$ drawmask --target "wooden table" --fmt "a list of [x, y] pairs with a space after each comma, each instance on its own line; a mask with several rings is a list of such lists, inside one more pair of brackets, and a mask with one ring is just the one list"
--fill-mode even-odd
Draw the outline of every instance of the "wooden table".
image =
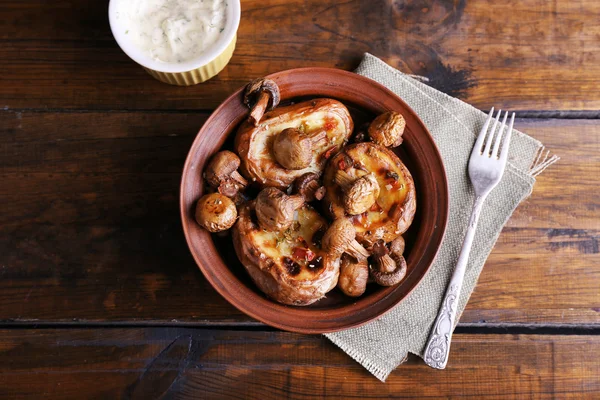
[[[415, 1], [280, 0], [242, 1], [243, 15], [236, 52], [229, 66], [215, 79], [196, 87], [180, 88], [156, 82], [119, 50], [107, 25], [107, 1], [59, 0], [2, 1], [0, 14], [0, 398], [154, 398], [295, 398], [385, 397], [600, 398], [600, 254], [600, 2], [595, 0]], [[396, 370], [384, 385], [323, 337], [292, 334], [273, 330], [236, 311], [209, 286], [191, 258], [182, 234], [178, 206], [178, 187], [184, 158], [201, 124], [226, 96], [250, 79], [284, 69], [311, 65], [355, 69], [366, 50], [402, 70], [428, 77], [431, 85], [485, 110], [493, 105], [518, 112], [517, 127], [543, 142], [562, 159], [540, 176], [531, 198], [521, 205], [504, 229], [458, 327], [448, 369], [434, 372], [414, 357]]]

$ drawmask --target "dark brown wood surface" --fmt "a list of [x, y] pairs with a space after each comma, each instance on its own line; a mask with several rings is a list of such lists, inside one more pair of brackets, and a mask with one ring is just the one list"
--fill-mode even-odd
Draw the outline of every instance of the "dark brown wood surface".
[[[0, 10], [0, 398], [107, 398], [144, 393], [138, 384], [150, 371], [159, 391], [172, 390], [173, 397], [241, 398], [245, 396], [274, 398], [355, 397], [429, 397], [578, 398], [599, 396], [600, 268], [600, 201], [597, 194], [600, 187], [600, 3], [593, 0], [468, 1], [464, 0], [348, 1], [242, 1], [243, 16], [237, 49], [229, 66], [215, 79], [196, 87], [178, 88], [155, 81], [121, 52], [109, 33], [107, 2], [76, 0], [2, 2]], [[321, 338], [273, 332], [234, 309], [209, 286], [193, 262], [183, 238], [177, 203], [183, 162], [196, 133], [215, 106], [249, 79], [287, 68], [307, 66], [354, 68], [366, 50], [404, 71], [429, 77], [431, 85], [483, 109], [492, 105], [519, 111], [517, 128], [540, 140], [562, 159], [540, 176], [531, 197], [521, 205], [502, 232], [462, 318], [456, 339], [448, 371], [433, 372], [415, 359], [395, 371], [387, 384], [381, 384], [345, 354]], [[182, 370], [177, 361], [154, 361], [176, 338], [192, 335], [202, 349]], [[228, 332], [142, 327], [159, 325], [232, 328]], [[186, 371], [171, 389], [165, 381]]]
[[[182, 164], [197, 128], [207, 117], [201, 113], [174, 113], [0, 112], [0, 126], [5, 128], [1, 165], [3, 185], [0, 200], [0, 247], [0, 319], [7, 321], [134, 321], [218, 323], [255, 323], [237, 311], [220, 297], [202, 277], [189, 253], [181, 229], [178, 206], [178, 191]], [[600, 120], [518, 120], [516, 126], [547, 144], [562, 159], [541, 175], [531, 197], [523, 203], [510, 220], [490, 258], [460, 323], [474, 324], [531, 323], [560, 325], [568, 323], [600, 324], [600, 278], [598, 244], [600, 229], [599, 201], [594, 191], [600, 186]]]
[[386, 383], [379, 382], [360, 366], [323, 337], [277, 332], [262, 332], [158, 328], [114, 329], [0, 330], [0, 398], [32, 397], [38, 399], [124, 398], [145, 400], [150, 398], [183, 399], [266, 399], [416, 398], [439, 399], [457, 398], [548, 399], [554, 398], [593, 399], [600, 393], [600, 336], [535, 335], [483, 335], [459, 334], [455, 336], [452, 358], [446, 370], [433, 372], [413, 355], [403, 366], [392, 373]]
[[285, 69], [308, 66], [355, 68], [365, 50], [406, 71], [430, 77], [432, 85], [482, 108], [494, 106], [531, 110], [584, 110], [597, 111], [600, 107], [600, 95], [597, 89], [600, 47], [600, 3], [595, 0], [511, 0], [502, 2], [455, 0], [290, 1], [285, 0], [242, 1], [243, 16], [239, 31], [237, 48], [231, 63], [219, 77], [199, 87], [165, 89], [164, 85], [152, 80], [119, 49], [110, 32], [107, 15], [107, 1], [63, 0], [15, 0], [2, 2], [2, 45], [0, 49], [0, 100], [7, 108], [131, 109], [211, 109], [249, 79]]

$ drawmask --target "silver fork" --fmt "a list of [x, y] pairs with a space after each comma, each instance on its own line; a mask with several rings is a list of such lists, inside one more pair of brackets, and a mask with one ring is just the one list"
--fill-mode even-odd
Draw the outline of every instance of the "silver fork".
[[505, 170], [515, 114], [512, 114], [506, 137], [502, 140], [503, 133], [508, 115], [506, 111], [499, 130], [496, 130], [501, 114], [500, 109], [489, 133], [488, 128], [493, 117], [493, 107], [477, 139], [471, 154], [468, 167], [469, 175], [476, 196], [468, 228], [458, 260], [430, 335], [424, 354], [424, 362], [433, 368], [444, 369], [447, 364], [453, 329], [457, 315], [457, 308], [466, 268], [479, 217], [485, 200], [490, 192], [499, 182]]

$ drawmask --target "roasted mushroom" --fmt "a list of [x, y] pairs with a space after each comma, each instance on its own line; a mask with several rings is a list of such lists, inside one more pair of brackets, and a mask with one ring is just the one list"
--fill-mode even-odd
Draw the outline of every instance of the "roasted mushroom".
[[[265, 115], [258, 126], [254, 126], [247, 122], [243, 123], [239, 128], [235, 141], [235, 150], [242, 160], [241, 169], [244, 176], [264, 186], [272, 186], [284, 190], [293, 183], [295, 179], [309, 172], [321, 173], [328, 158], [337, 152], [345, 142], [353, 130], [353, 123], [348, 110], [343, 104], [338, 101], [330, 99], [317, 99], [285, 107], [279, 107]], [[298, 127], [305, 135], [310, 136], [314, 133], [326, 131], [326, 139], [312, 146], [312, 155], [310, 163], [306, 168], [297, 170], [284, 168], [275, 158], [272, 150], [275, 138], [285, 129], [291, 127]]]
[[371, 208], [379, 196], [380, 192], [379, 184], [373, 173], [364, 174], [364, 172], [360, 171], [363, 175], [357, 179], [351, 176], [345, 170], [338, 170], [334, 179], [336, 184], [340, 186], [344, 193], [344, 208], [346, 212], [351, 215], [361, 214]]
[[279, 89], [276, 83], [270, 79], [258, 78], [249, 83], [246, 87], [244, 95], [244, 104], [250, 108], [251, 110], [248, 120], [252, 125], [257, 126], [260, 122], [265, 112], [272, 110], [279, 104], [280, 98], [280, 94]]
[[385, 147], [396, 147], [400, 145], [403, 140], [402, 136], [405, 128], [406, 122], [404, 118], [399, 112], [389, 111], [378, 116], [370, 125], [368, 130], [369, 136], [373, 142]]
[[301, 176], [294, 181], [293, 189], [293, 193], [303, 196], [306, 202], [317, 200], [322, 200], [325, 194], [325, 187], [320, 184], [319, 179], [319, 175], [316, 173], [308, 173]]
[[389, 252], [383, 240], [379, 240], [373, 244], [372, 249], [372, 257], [378, 271], [385, 273], [393, 273], [396, 269], [396, 264], [394, 260], [390, 257]]
[[313, 157], [313, 148], [317, 148], [327, 143], [327, 132], [324, 130], [319, 130], [306, 135], [297, 128], [286, 128], [276, 136], [273, 145], [273, 154], [276, 161], [286, 169], [297, 170], [303, 169], [309, 166]]
[[330, 159], [323, 175], [323, 184], [326, 188], [326, 193], [324, 199], [324, 209], [328, 211], [333, 219], [340, 218], [346, 216], [344, 197], [344, 190], [334, 181], [338, 171], [343, 170], [352, 176], [373, 173], [379, 185], [380, 191], [379, 197], [370, 209], [363, 213], [349, 217], [356, 230], [357, 237], [359, 241], [372, 244], [382, 238], [387, 244], [405, 232], [413, 221], [416, 208], [416, 192], [414, 183], [409, 171], [395, 154], [389, 149], [370, 142], [365, 142], [347, 146]]
[[205, 178], [210, 186], [216, 189], [221, 193], [229, 197], [233, 197], [237, 194], [239, 190], [243, 190], [248, 184], [246, 180], [241, 176], [237, 170], [240, 165], [240, 159], [236, 154], [227, 150], [216, 153], [206, 167], [204, 174]]
[[372, 255], [375, 264], [371, 266], [371, 274], [375, 282], [383, 286], [393, 286], [401, 282], [405, 276], [407, 271], [407, 266], [404, 257], [395, 255], [390, 256], [390, 253], [382, 239], [373, 244]]
[[398, 268], [402, 271], [403, 277], [406, 275], [407, 266], [406, 261], [403, 255], [405, 248], [405, 242], [403, 237], [399, 236], [390, 243], [389, 247], [390, 251], [390, 255], [395, 262]]
[[341, 258], [340, 271], [340, 275], [338, 281], [338, 286], [343, 293], [351, 297], [356, 297], [360, 296], [365, 292], [369, 276], [369, 271], [368, 264], [366, 260], [357, 261], [345, 253]]
[[397, 256], [402, 256], [404, 252], [405, 246], [405, 241], [403, 237], [402, 236], [398, 236], [397, 238], [393, 240], [390, 244], [390, 253]]
[[288, 196], [279, 189], [271, 187], [267, 187], [260, 192], [256, 199], [256, 215], [261, 228], [272, 231], [281, 231], [287, 229], [294, 221], [294, 215], [296, 211], [304, 205], [304, 198], [299, 195]]
[[308, 205], [301, 208], [294, 223], [285, 232], [265, 231], [254, 221], [253, 214], [254, 202], [252, 201], [240, 206], [238, 221], [232, 230], [233, 242], [237, 256], [259, 289], [278, 302], [291, 305], [306, 305], [316, 302], [337, 285], [339, 273], [340, 260], [321, 248], [320, 237], [327, 227], [327, 221]]
[[324, 235], [322, 240], [323, 248], [331, 254], [339, 258], [343, 253], [347, 253], [359, 261], [363, 261], [369, 257], [369, 252], [359, 243], [355, 240], [356, 232], [353, 225], [346, 218], [341, 218], [334, 221]]
[[195, 214], [196, 220], [200, 225], [210, 232], [218, 232], [226, 230], [232, 227], [236, 220], [237, 216], [237, 212], [236, 207], [232, 200], [226, 196], [219, 193], [212, 193], [204, 196], [198, 201]]

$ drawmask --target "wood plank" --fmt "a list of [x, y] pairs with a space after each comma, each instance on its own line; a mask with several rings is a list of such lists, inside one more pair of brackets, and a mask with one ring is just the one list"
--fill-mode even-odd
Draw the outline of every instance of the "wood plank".
[[178, 88], [156, 82], [122, 53], [112, 38], [106, 18], [107, 2], [52, 1], [4, 1], [1, 10], [3, 31], [0, 49], [0, 108], [139, 109], [207, 109], [215, 107], [227, 96], [250, 79], [288, 68], [318, 66], [352, 69], [356, 67], [363, 53], [371, 52], [404, 71], [429, 77], [431, 85], [484, 109], [492, 105], [515, 109], [550, 110], [599, 110], [600, 95], [596, 89], [600, 81], [599, 34], [600, 3], [594, 0], [559, 1], [531, 0], [512, 0], [501, 2], [384, 2], [335, 0], [325, 4], [318, 0], [292, 2], [285, 0], [242, 0], [243, 16], [238, 35], [238, 47], [230, 64], [219, 77], [203, 85], [192, 88]]
[[588, 229], [595, 230], [600, 229], [600, 212], [597, 200], [593, 194], [598, 188], [600, 173], [600, 129], [598, 120], [582, 120], [530, 119], [519, 121], [518, 128], [544, 143], [547, 149], [561, 157], [560, 161], [542, 174], [535, 185], [532, 196], [521, 205], [508, 223], [507, 227], [519, 227], [582, 230]]
[[600, 264], [599, 242], [600, 238], [600, 204], [595, 194], [600, 186], [600, 122], [592, 120], [520, 120], [517, 128], [530, 134], [544, 143], [548, 149], [561, 157], [560, 161], [545, 171], [539, 178], [531, 197], [521, 204], [509, 221], [488, 261], [461, 321], [465, 323], [557, 323], [564, 324], [587, 323], [600, 323], [600, 274], [596, 266]]
[[[255, 323], [229, 305], [206, 282], [192, 260], [181, 231], [178, 207], [178, 192], [181, 168], [188, 149], [206, 113], [123, 112], [106, 114], [93, 112], [48, 113], [44, 112], [0, 112], [1, 137], [0, 190], [0, 321], [146, 321], [208, 324]], [[519, 120], [517, 126], [548, 144], [563, 159], [541, 175], [532, 196], [517, 211], [500, 237], [461, 321], [467, 324], [600, 324], [600, 280], [598, 242], [600, 234], [599, 201], [595, 193], [600, 181], [600, 120]]]
[[433, 370], [414, 357], [393, 372], [384, 385], [344, 353], [322, 337], [286, 333], [147, 328], [139, 329], [0, 330], [0, 394], [2, 398], [37, 399], [122, 398], [143, 399], [160, 397], [178, 399], [196, 398], [295, 399], [322, 398], [446, 398], [463, 397], [512, 399], [533, 398], [597, 398], [600, 394], [600, 338], [596, 336], [496, 335], [455, 335], [450, 362], [446, 370], [440, 371]]

